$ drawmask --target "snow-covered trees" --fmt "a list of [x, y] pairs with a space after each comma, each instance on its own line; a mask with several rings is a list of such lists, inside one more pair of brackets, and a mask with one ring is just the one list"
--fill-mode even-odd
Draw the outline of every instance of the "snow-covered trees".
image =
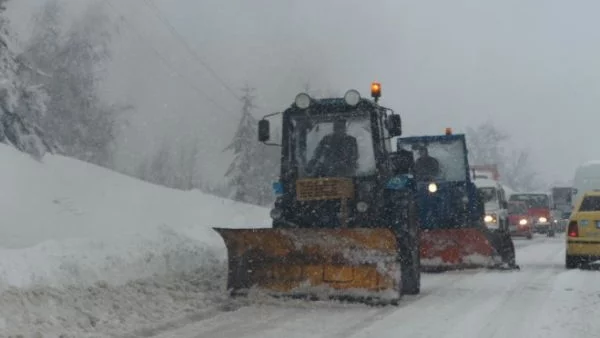
[[481, 165], [490, 164], [497, 164], [500, 172], [500, 178], [502, 182], [515, 189], [524, 190], [535, 190], [541, 184], [537, 180], [537, 172], [532, 168], [528, 152], [524, 149], [514, 150], [507, 152], [504, 144], [509, 140], [509, 136], [491, 123], [487, 122], [473, 128], [468, 128], [466, 132], [469, 152], [469, 163]]
[[149, 157], [139, 163], [133, 175], [146, 181], [176, 189], [186, 190], [197, 189], [204, 190], [207, 188], [202, 180], [201, 174], [198, 166], [200, 162], [199, 151], [199, 140], [195, 139], [190, 142], [182, 142], [175, 147], [168, 139], [164, 139], [157, 151]]
[[43, 131], [36, 123], [35, 119], [45, 116], [47, 96], [42, 86], [26, 84], [23, 78], [23, 69], [30, 67], [19, 61], [11, 47], [11, 39], [8, 19], [4, 15], [6, 0], [0, 0], [0, 142], [11, 145], [38, 158], [42, 157], [45, 152], [54, 150], [50, 143], [46, 142]]
[[245, 88], [242, 100], [242, 115], [237, 130], [231, 143], [225, 149], [225, 151], [233, 151], [234, 158], [225, 175], [229, 178], [229, 184], [233, 191], [233, 199], [240, 201], [262, 205], [267, 205], [273, 201], [273, 196], [270, 183], [274, 180], [277, 175], [279, 148], [266, 146], [258, 142], [257, 133], [257, 127], [258, 123], [256, 119], [251, 113], [254, 107], [254, 97], [250, 88]]
[[100, 98], [99, 89], [105, 64], [111, 57], [109, 45], [111, 38], [110, 23], [104, 12], [101, 3], [93, 3], [87, 10], [84, 15], [67, 30], [63, 30], [61, 25], [64, 21], [62, 15], [62, 8], [57, 0], [49, 0], [37, 15], [32, 37], [22, 58], [29, 61], [38, 72], [30, 74], [30, 83], [43, 84], [49, 93], [48, 114], [36, 120], [61, 148], [66, 155], [104, 166], [111, 166], [111, 157], [113, 142], [116, 136], [118, 117], [125, 107], [107, 104]]

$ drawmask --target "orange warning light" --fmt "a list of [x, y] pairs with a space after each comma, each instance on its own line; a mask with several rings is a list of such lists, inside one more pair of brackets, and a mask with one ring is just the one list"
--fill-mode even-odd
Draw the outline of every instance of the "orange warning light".
[[377, 82], [373, 82], [371, 85], [371, 96], [374, 98], [379, 98], [381, 95], [381, 84]]

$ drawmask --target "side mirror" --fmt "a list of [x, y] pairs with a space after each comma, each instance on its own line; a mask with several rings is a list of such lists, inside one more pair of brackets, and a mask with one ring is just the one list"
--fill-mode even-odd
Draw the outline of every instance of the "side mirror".
[[390, 136], [394, 137], [403, 135], [402, 134], [401, 119], [399, 115], [393, 114], [394, 115], [389, 115], [387, 118], [387, 128], [389, 132]]
[[574, 188], [572, 190], [572, 194], [575, 195], [578, 193], [578, 189]]
[[270, 124], [268, 120], [262, 119], [264, 120], [259, 120], [258, 125], [258, 138], [259, 142], [265, 142], [269, 140], [270, 138]]
[[502, 204], [502, 208], [504, 209], [508, 209], [508, 203], [507, 201], [503, 201]]

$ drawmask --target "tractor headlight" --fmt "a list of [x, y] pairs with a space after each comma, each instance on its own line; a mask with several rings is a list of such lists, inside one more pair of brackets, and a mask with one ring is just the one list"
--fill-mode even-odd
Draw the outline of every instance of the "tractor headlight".
[[519, 222], [520, 225], [525, 225], [527, 224], [527, 220], [525, 219], [521, 219]]
[[301, 93], [296, 96], [295, 101], [296, 106], [301, 109], [305, 109], [309, 107], [311, 102], [311, 99], [309, 95], [305, 93]]
[[428, 186], [428, 191], [432, 193], [435, 193], [438, 189], [438, 187], [436, 183], [430, 183]]
[[484, 217], [484, 221], [487, 223], [495, 223], [496, 219], [495, 215], [491, 214], [493, 215], [487, 215]]
[[281, 218], [283, 213], [281, 208], [274, 208], [270, 210], [270, 215], [272, 219], [277, 220]]
[[357, 90], [351, 89], [346, 92], [344, 96], [344, 99], [347, 104], [351, 106], [355, 106], [359, 103], [360, 99], [360, 94]]
[[547, 218], [545, 217], [540, 217], [538, 221], [541, 223], [545, 223], [547, 222]]
[[357, 203], [356, 206], [357, 211], [362, 213], [366, 212], [368, 208], [368, 204], [366, 202], [362, 201], [361, 201]]

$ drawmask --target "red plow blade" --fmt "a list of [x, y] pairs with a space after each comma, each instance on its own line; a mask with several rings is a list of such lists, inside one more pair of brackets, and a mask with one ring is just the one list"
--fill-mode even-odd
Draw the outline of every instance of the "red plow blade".
[[474, 268], [491, 268], [503, 264], [502, 260], [498, 252], [485, 234], [481, 230], [472, 228], [466, 229], [446, 229], [424, 230], [421, 233], [420, 246], [421, 258], [421, 267], [422, 271], [437, 271], [454, 270]]

